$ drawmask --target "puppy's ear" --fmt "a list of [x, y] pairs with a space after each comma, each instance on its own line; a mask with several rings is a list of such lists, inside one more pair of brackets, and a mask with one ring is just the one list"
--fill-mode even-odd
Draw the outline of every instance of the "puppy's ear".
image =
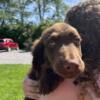
[[[43, 69], [42, 72], [44, 74], [41, 74], [40, 83], [40, 93], [44, 95], [48, 94], [57, 88], [57, 87], [62, 80], [63, 82], [62, 78], [55, 73], [52, 68], [46, 68], [48, 69]], [[46, 66], [45, 64], [44, 66]], [[48, 66], [48, 65], [47, 64], [47, 66]]]
[[33, 79], [34, 80], [38, 80], [40, 78], [41, 74], [41, 68], [42, 70], [41, 66], [44, 62], [44, 47], [42, 39], [39, 39], [35, 41], [33, 45], [35, 46], [33, 46], [32, 55], [33, 55], [32, 66], [31, 70], [29, 74], [29, 78]]
[[45, 47], [43, 43], [42, 39], [37, 40], [34, 44], [34, 45], [32, 53], [33, 57], [32, 64], [32, 68], [28, 76], [30, 76], [28, 77], [34, 80], [39, 80], [39, 85], [40, 93], [43, 94], [47, 94], [54, 90], [58, 85], [60, 80], [60, 76], [59, 76], [53, 72], [53, 70], [49, 63], [48, 58], [45, 53]]

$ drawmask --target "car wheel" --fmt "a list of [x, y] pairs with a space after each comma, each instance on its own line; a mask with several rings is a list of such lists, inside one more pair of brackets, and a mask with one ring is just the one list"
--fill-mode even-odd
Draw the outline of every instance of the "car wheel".
[[11, 52], [11, 48], [10, 47], [7, 48], [9, 52], [10, 50]]
[[16, 49], [18, 52], [19, 48], [19, 47], [17, 47]]

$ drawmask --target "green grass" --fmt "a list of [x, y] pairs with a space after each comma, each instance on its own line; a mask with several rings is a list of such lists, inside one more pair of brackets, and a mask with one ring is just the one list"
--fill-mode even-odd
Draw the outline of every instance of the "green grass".
[[4, 65], [6, 64], [1, 64], [0, 67], [0, 100], [23, 100], [24, 97], [22, 87], [22, 83], [25, 76], [28, 71], [28, 70], [30, 66], [30, 65], [13, 64], [8, 64]]

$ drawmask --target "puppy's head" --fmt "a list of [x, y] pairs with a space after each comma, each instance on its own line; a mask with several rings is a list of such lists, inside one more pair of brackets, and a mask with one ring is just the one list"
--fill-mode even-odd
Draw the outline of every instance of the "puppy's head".
[[49, 63], [54, 71], [56, 73], [62, 77], [65, 78], [71, 78], [75, 77], [80, 74], [80, 73], [84, 71], [85, 68], [84, 63], [82, 60], [81, 47], [81, 38], [79, 34], [76, 29], [69, 25], [70, 24], [62, 23], [57, 23], [55, 24], [49, 28], [44, 31], [41, 38], [43, 42], [45, 54], [49, 62]]

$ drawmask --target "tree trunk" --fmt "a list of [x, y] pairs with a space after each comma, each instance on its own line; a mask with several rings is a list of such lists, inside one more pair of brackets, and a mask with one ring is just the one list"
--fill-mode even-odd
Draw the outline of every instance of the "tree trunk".
[[43, 18], [42, 17], [42, 11], [41, 2], [42, 1], [38, 0], [38, 8], [39, 18], [41, 22]]

